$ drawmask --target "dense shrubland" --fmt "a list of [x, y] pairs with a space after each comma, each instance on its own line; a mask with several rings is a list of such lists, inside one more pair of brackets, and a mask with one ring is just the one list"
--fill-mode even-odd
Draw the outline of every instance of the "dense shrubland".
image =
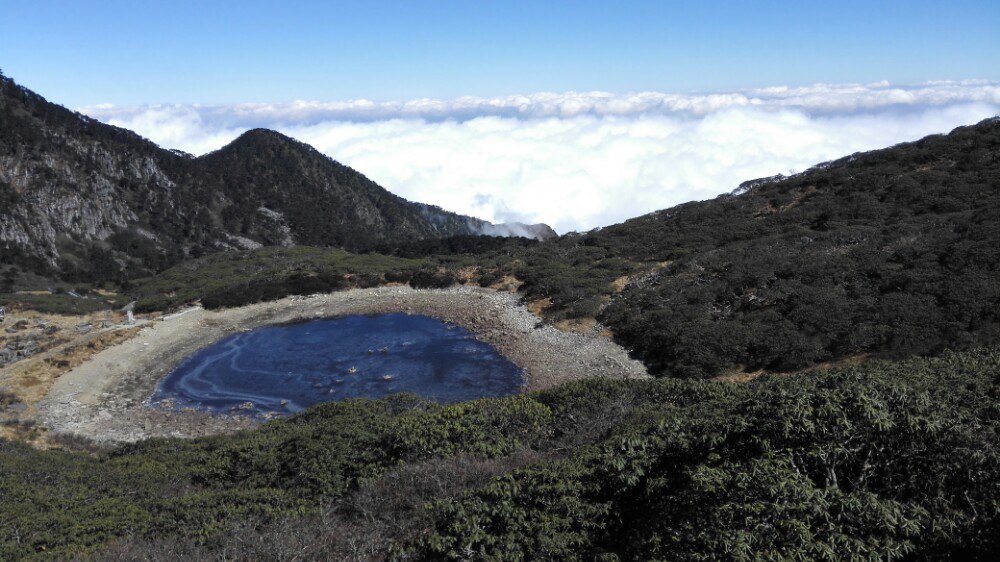
[[289, 558], [325, 558], [334, 553], [412, 558], [573, 559], [943, 558], [985, 557], [1000, 546], [1000, 352], [990, 349], [896, 362], [876, 361], [858, 367], [786, 377], [768, 376], [745, 384], [669, 379], [637, 381], [588, 380], [522, 396], [439, 406], [410, 397], [325, 404], [251, 432], [194, 440], [158, 439], [93, 454], [38, 450], [5, 441], [0, 462], [0, 559], [33, 555], [60, 557], [91, 551], [107, 558]]
[[[997, 422], [998, 356], [967, 353], [938, 360], [872, 364], [866, 367], [787, 379], [770, 379], [734, 389], [700, 384], [684, 387], [679, 396], [660, 396], [594, 446], [566, 459], [514, 471], [477, 491], [435, 503], [435, 532], [417, 541], [416, 551], [430, 558], [471, 553], [499, 559], [571, 558], [642, 559], [877, 559], [985, 556], [997, 548], [1000, 446]], [[701, 391], [696, 399], [684, 394]]]
[[[553, 316], [596, 316], [611, 328], [617, 340], [637, 353], [655, 373], [700, 377], [736, 370], [792, 370], [859, 355], [894, 357], [935, 354], [944, 349], [964, 349], [1000, 340], [1000, 120], [993, 120], [884, 150], [850, 156], [789, 178], [746, 183], [739, 194], [675, 207], [592, 232], [570, 235], [515, 252], [498, 266], [522, 280], [529, 298], [551, 298]], [[611, 281], [628, 274], [628, 285], [618, 294]]]
[[924, 355], [1000, 341], [1000, 121], [995, 120], [914, 143], [846, 158], [794, 177], [754, 188], [745, 194], [658, 212], [593, 234], [594, 241], [632, 259], [669, 263], [631, 284], [601, 315], [621, 342], [635, 349], [655, 371], [698, 376], [711, 375], [730, 368], [789, 370], [860, 354], [901, 357], [913, 354]]

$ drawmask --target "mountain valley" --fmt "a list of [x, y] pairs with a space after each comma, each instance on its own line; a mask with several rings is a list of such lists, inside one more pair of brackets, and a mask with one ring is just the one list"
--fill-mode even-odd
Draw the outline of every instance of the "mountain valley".
[[[595, 230], [558, 236], [544, 225], [497, 225], [397, 197], [357, 172], [278, 132], [254, 128], [219, 150], [199, 157], [164, 149], [132, 133], [71, 112], [0, 76], [0, 303], [6, 310], [0, 355], [0, 559], [174, 560], [179, 559], [571, 560], [990, 559], [1000, 545], [1000, 119], [821, 164], [799, 174], [752, 180], [715, 199], [688, 203]], [[443, 405], [411, 393], [333, 401], [273, 419], [154, 407], [148, 401], [159, 380], [193, 353], [216, 341], [266, 326], [323, 318], [384, 313], [424, 314], [466, 328], [525, 372], [524, 390], [513, 395]]]

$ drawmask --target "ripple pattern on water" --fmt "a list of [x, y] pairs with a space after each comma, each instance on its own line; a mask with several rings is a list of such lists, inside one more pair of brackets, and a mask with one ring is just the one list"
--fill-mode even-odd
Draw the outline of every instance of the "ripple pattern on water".
[[257, 414], [295, 412], [317, 403], [355, 397], [377, 398], [401, 392], [410, 392], [442, 402], [453, 402], [485, 397], [503, 396], [518, 392], [523, 384], [523, 372], [488, 344], [477, 340], [468, 330], [427, 316], [399, 314], [357, 315], [261, 328], [227, 337], [189, 356], [165, 377], [154, 392], [152, 403], [226, 412], [243, 407]]

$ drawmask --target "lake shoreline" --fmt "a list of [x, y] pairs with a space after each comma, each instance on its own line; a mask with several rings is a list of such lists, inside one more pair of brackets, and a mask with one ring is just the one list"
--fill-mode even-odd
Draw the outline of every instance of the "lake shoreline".
[[166, 316], [151, 323], [132, 339], [94, 355], [90, 360], [61, 376], [38, 406], [37, 422], [54, 433], [77, 434], [101, 442], [130, 442], [152, 437], [191, 437], [221, 433], [252, 427], [260, 420], [241, 415], [216, 415], [194, 410], [169, 410], [149, 407], [148, 400], [160, 380], [186, 356], [229, 335], [264, 326], [357, 314], [378, 314], [398, 312], [428, 315], [466, 328], [525, 371], [525, 390], [539, 390], [572, 380], [592, 377], [635, 378], [648, 376], [641, 363], [630, 358], [625, 350], [600, 334], [600, 325], [586, 333], [570, 333], [545, 325], [521, 303], [517, 294], [466, 286], [437, 290], [394, 286], [294, 297], [229, 309], [210, 311], [197, 308]]
[[271, 325], [227, 336], [186, 358], [158, 383], [150, 403], [195, 408], [219, 414], [250, 413], [258, 417], [293, 414], [318, 403], [355, 398], [379, 398], [408, 392], [443, 404], [516, 394], [525, 389], [525, 372], [489, 344], [461, 326], [422, 314], [394, 313], [358, 314]]

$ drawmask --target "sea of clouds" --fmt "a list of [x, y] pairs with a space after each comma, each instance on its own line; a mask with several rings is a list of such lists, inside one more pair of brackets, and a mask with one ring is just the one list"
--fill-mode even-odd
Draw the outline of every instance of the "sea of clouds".
[[78, 110], [107, 123], [131, 129], [165, 147], [201, 154], [220, 148], [249, 128], [266, 127], [285, 133], [358, 170], [398, 195], [497, 222], [545, 222], [561, 233], [591, 229], [687, 201], [707, 199], [734, 189], [742, 180], [797, 172], [823, 161], [944, 132], [1000, 114], [1000, 81], [941, 81], [901, 87], [887, 83], [780, 87], [711, 94], [634, 93], [542, 93], [491, 98], [425, 99], [391, 102], [360, 100], [325, 102], [251, 103], [216, 106], [203, 105], [89, 106]]

